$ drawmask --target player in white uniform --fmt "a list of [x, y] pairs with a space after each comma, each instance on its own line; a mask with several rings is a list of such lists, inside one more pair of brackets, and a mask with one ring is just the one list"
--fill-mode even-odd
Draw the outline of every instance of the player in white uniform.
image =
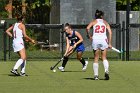
[[[102, 11], [96, 10], [95, 16], [95, 20], [94, 20], [91, 22], [89, 24], [86, 29], [87, 34], [88, 38], [90, 38], [92, 41], [92, 45], [94, 52], [94, 61], [93, 65], [94, 75], [94, 79], [96, 80], [100, 79], [98, 77], [98, 72], [99, 64], [98, 66], [99, 54], [100, 49], [101, 51], [102, 56], [101, 54], [101, 56], [102, 58], [105, 71], [105, 80], [109, 80], [109, 65], [108, 61], [106, 57], [107, 53], [107, 48], [111, 48], [112, 46], [111, 42], [112, 40], [112, 32], [110, 26], [103, 18], [104, 13]], [[89, 32], [91, 27], [93, 27], [93, 35], [90, 35]], [[109, 36], [107, 39], [106, 32], [107, 30], [109, 34]]]
[[[24, 44], [23, 37], [28, 41], [33, 42], [31, 43], [35, 43], [35, 40], [34, 40], [29, 37], [28, 36], [26, 33], [25, 26], [22, 22], [23, 20], [23, 16], [18, 16], [17, 19], [17, 23], [16, 23], [7, 29], [6, 32], [8, 35], [9, 36], [12, 38], [13, 38], [13, 46], [14, 52], [17, 52], [19, 54], [20, 58], [16, 63], [12, 70], [11, 69], [11, 73], [16, 74], [14, 75], [18, 75], [25, 76], [25, 72], [26, 60], [26, 56]], [[21, 70], [20, 75], [17, 71], [17, 70], [21, 65]], [[9, 31], [12, 31], [13, 30], [13, 34]]]

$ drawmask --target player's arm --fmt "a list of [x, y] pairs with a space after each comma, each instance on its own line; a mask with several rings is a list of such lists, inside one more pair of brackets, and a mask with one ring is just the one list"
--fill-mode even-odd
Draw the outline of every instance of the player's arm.
[[7, 35], [11, 37], [12, 39], [13, 36], [11, 32], [9, 32], [13, 29], [13, 25], [6, 30]]
[[19, 28], [22, 30], [24, 38], [28, 41], [33, 42], [31, 43], [35, 43], [35, 40], [31, 39], [26, 33], [25, 25], [23, 24], [21, 24]]
[[107, 29], [107, 30], [109, 34], [109, 38], [108, 36], [109, 42], [108, 41], [109, 44], [109, 48], [112, 48], [112, 31], [110, 25], [106, 22], [105, 22]]
[[75, 43], [73, 47], [75, 48], [76, 46], [82, 42], [83, 42], [83, 39], [80, 33], [76, 31], [75, 30], [75, 34], [79, 39], [79, 41]]
[[66, 50], [64, 56], [67, 56], [67, 54], [69, 50], [69, 48], [70, 46], [68, 37], [66, 37]]
[[86, 31], [88, 39], [91, 39], [92, 37], [92, 35], [88, 32], [90, 32], [90, 28], [93, 27], [94, 23], [95, 25], [95, 20], [93, 20], [93, 21], [89, 23], [86, 29]]

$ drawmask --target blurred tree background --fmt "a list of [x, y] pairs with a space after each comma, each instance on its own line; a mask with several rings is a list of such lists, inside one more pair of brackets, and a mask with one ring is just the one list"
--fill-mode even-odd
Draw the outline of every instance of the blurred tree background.
[[[121, 10], [125, 11], [127, 6], [127, 0], [116, 0], [116, 8], [118, 11]], [[131, 11], [140, 11], [140, 0], [130, 0], [131, 7]]]
[[[49, 24], [50, 18], [50, 13], [52, 5], [51, 2], [52, 0], [0, 0], [0, 18], [15, 18], [15, 15], [18, 14], [24, 14], [26, 17], [26, 23], [33, 24], [37, 24], [35, 23], [42, 24]], [[127, 0], [116, 0], [116, 8], [117, 10], [121, 10], [125, 11], [126, 9]], [[140, 9], [140, 0], [130, 0], [131, 6], [131, 10], [134, 11], [139, 11]], [[56, 0], [53, 0], [54, 1]]]
[[50, 8], [51, 4], [50, 6], [50, 0], [0, 0], [0, 7], [1, 11], [0, 14], [2, 18], [15, 18], [16, 14], [22, 14], [26, 16], [26, 23], [32, 24], [31, 23], [35, 24], [36, 23], [41, 24], [45, 24], [49, 23]]
[[[25, 15], [25, 20], [26, 24], [49, 24], [50, 22], [50, 15], [51, 7], [53, 7], [53, 2], [57, 1], [55, 0], [0, 0], [0, 19], [5, 18], [15, 18], [16, 16], [16, 14], [20, 14]], [[39, 41], [43, 41], [44, 39], [44, 41], [49, 40], [49, 31], [48, 29], [40, 28], [38, 29], [28, 29], [27, 34], [28, 32], [28, 35]], [[124, 11], [126, 11], [127, 4], [127, 0], [116, 0], [116, 8], [119, 12], [119, 10]], [[131, 10], [134, 11], [140, 11], [140, 0], [130, 0], [131, 6]]]
[[[50, 14], [50, 9], [51, 7], [50, 0], [0, 0], [0, 19], [7, 18], [11, 19], [12, 18], [16, 18], [17, 13], [19, 15], [24, 15], [25, 17], [25, 23], [28, 24], [49, 24]], [[49, 31], [48, 29], [41, 28], [37, 29], [27, 29], [27, 33], [28, 35], [36, 40], [45, 42], [47, 42], [45, 41], [49, 39]], [[27, 43], [26, 46], [28, 49], [32, 50], [36, 47], [30, 47], [33, 45], [29, 43]]]

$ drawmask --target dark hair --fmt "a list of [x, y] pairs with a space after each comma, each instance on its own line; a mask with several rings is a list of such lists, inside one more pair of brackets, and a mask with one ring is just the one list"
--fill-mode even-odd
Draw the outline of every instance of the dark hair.
[[22, 21], [23, 20], [23, 16], [21, 15], [17, 15], [17, 21]]
[[64, 27], [68, 27], [71, 28], [71, 25], [69, 23], [65, 23]]
[[95, 17], [96, 19], [101, 18], [101, 20], [103, 15], [104, 17], [104, 12], [97, 9], [95, 13]]

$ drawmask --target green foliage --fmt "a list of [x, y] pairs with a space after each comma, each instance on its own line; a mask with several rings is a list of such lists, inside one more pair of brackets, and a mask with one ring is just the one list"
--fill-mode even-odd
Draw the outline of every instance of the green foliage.
[[[116, 0], [117, 11], [118, 10], [126, 10], [127, 4], [127, 0]], [[140, 11], [140, 0], [130, 0], [131, 8], [132, 11]]]
[[8, 13], [6, 11], [2, 11], [1, 13], [0, 11], [0, 17], [3, 18], [7, 18], [8, 17]]
[[26, 1], [27, 3], [27, 8], [26, 19], [27, 23], [36, 23], [40, 24], [38, 23], [45, 24], [49, 23], [50, 8], [50, 4], [49, 0], [36, 0], [32, 1], [34, 0], [28, 1], [30, 0]]
[[7, 18], [8, 16], [8, 14], [5, 9], [6, 4], [8, 0], [0, 0], [0, 18]]
[[33, 0], [35, 1], [30, 2], [32, 1], [27, 1], [27, 3], [32, 5], [31, 9], [32, 8], [35, 9], [37, 7], [35, 6], [41, 7], [41, 5], [46, 6], [44, 5], [50, 6], [50, 4], [49, 0]]
[[[38, 47], [34, 46], [35, 45], [29, 42], [25, 42], [26, 49], [28, 49], [30, 51], [36, 50], [37, 48]], [[35, 40], [36, 40], [35, 33], [34, 34], [33, 30], [29, 29], [26, 29], [26, 31], [27, 35]]]
[[[122, 4], [123, 5], [127, 5], [127, 0], [118, 0], [115, 2]], [[130, 3], [137, 1], [135, 0], [130, 0]]]

